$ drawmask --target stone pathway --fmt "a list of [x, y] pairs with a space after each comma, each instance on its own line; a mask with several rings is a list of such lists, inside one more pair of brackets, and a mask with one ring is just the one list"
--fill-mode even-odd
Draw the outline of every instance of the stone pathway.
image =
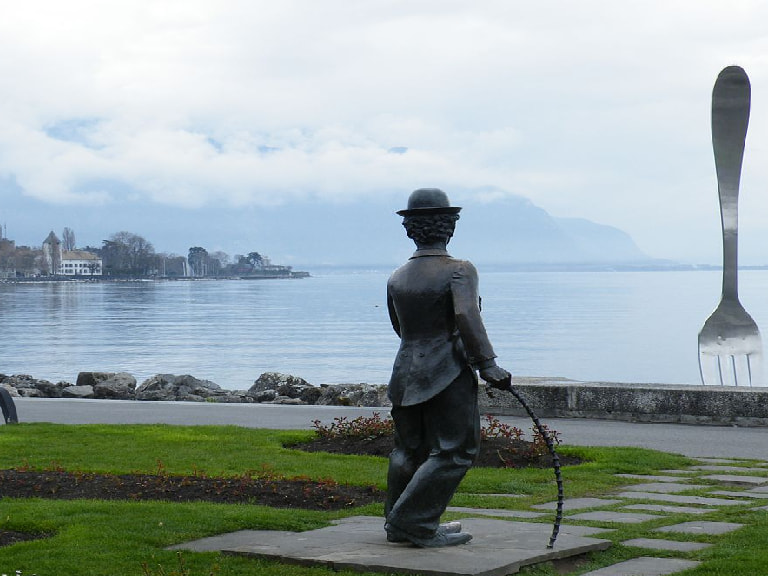
[[[619, 510], [599, 510], [611, 506], [593, 498], [590, 512], [569, 513], [564, 520], [577, 520], [604, 523], [637, 523], [664, 518], [663, 514], [685, 514], [706, 515], [723, 507], [743, 506], [753, 499], [768, 497], [768, 464], [756, 467], [750, 463], [724, 459], [702, 459], [703, 463], [688, 470], [665, 470], [663, 475], [617, 474], [622, 478], [645, 481], [619, 488], [614, 496], [625, 500], [640, 499], [652, 502], [626, 505]], [[622, 541], [621, 545], [645, 549], [690, 554], [713, 546], [712, 542], [697, 542], [667, 539], [659, 536], [679, 534], [715, 537], [743, 527], [737, 523], [694, 520], [650, 529], [647, 536]], [[696, 566], [701, 562], [687, 558], [643, 556], [585, 573], [583, 576], [660, 576], [677, 573]], [[534, 507], [540, 509], [550, 509], [552, 502]], [[689, 495], [692, 490], [706, 495]], [[655, 512], [660, 514], [643, 514], [639, 511]], [[752, 487], [736, 491], [734, 487]], [[768, 505], [754, 509], [768, 510]], [[603, 499], [606, 503], [616, 501]]]
[[[635, 482], [621, 487], [605, 497], [570, 498], [564, 501], [563, 523], [554, 549], [546, 549], [552, 526], [538, 517], [550, 516], [557, 503], [549, 502], [532, 506], [530, 511], [489, 508], [451, 507], [447, 511], [460, 516], [465, 530], [475, 537], [469, 544], [447, 549], [419, 549], [406, 544], [387, 544], [381, 518], [355, 517], [339, 520], [331, 527], [300, 533], [273, 531], [243, 531], [183, 544], [172, 548], [200, 551], [219, 550], [225, 553], [267, 558], [306, 565], [323, 565], [336, 569], [443, 576], [500, 576], [516, 573], [523, 566], [558, 560], [608, 548], [612, 542], [598, 537], [614, 531], [622, 525], [649, 525], [642, 535], [623, 541], [621, 545], [648, 551], [645, 555], [587, 572], [581, 576], [667, 576], [697, 566], [696, 553], [714, 545], [718, 537], [741, 528], [742, 524], [698, 519], [675, 523], [674, 515], [706, 516], [724, 508], [753, 505], [749, 510], [768, 510], [768, 506], [753, 506], [768, 496], [768, 465], [735, 460], [701, 458], [703, 463], [688, 470], [665, 470], [662, 475], [616, 474], [620, 478]], [[666, 556], [651, 556], [653, 550], [664, 551]], [[700, 534], [706, 541], [695, 541]]]

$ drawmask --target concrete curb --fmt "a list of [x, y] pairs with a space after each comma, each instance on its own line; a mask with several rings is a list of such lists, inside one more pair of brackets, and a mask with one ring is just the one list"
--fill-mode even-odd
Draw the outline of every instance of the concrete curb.
[[[707, 386], [581, 382], [560, 378], [515, 378], [513, 384], [524, 396], [537, 415], [544, 418], [588, 418], [638, 422], [671, 423], [768, 427], [768, 388], [711, 387]], [[499, 415], [524, 416], [525, 411], [511, 394], [491, 389], [489, 394], [485, 387], [481, 387], [480, 404], [481, 412]]]

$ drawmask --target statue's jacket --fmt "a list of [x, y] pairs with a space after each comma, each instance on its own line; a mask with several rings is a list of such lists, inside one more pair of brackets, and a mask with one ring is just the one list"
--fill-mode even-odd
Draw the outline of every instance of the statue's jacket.
[[418, 250], [408, 262], [394, 272], [388, 281], [387, 292], [388, 309], [393, 328], [401, 339], [388, 389], [389, 398], [395, 406], [409, 406], [425, 402], [449, 386], [464, 370], [484, 363], [496, 357], [481, 319], [477, 271], [470, 262], [453, 258], [445, 250]]

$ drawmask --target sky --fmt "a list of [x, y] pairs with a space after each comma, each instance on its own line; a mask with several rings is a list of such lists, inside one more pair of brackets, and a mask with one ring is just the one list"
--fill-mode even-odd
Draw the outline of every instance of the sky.
[[422, 0], [140, 0], [116, 1], [0, 0], [0, 221], [17, 244], [39, 245], [51, 230], [74, 229], [78, 245], [98, 245], [110, 234], [124, 229], [145, 236], [160, 251], [183, 253], [193, 244], [233, 254], [256, 250], [284, 263], [307, 263], [322, 249], [335, 252], [328, 262], [364, 263], [366, 234], [389, 247], [392, 261], [410, 252], [393, 211], [404, 207], [410, 190], [440, 186], [463, 210], [491, 209], [506, 196], [523, 196], [555, 217], [579, 217], [625, 230], [648, 256], [693, 263], [718, 263], [721, 257], [720, 223], [710, 129], [711, 89], [720, 69], [736, 63], [748, 72], [752, 86], [752, 109], [741, 183], [740, 210], [740, 252], [742, 264], [768, 264], [768, 161], [768, 102], [768, 2], [691, 0], [545, 2]]

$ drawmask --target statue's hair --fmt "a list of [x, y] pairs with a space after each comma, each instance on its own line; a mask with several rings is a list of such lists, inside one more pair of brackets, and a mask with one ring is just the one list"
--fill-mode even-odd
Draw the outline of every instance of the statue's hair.
[[453, 235], [456, 221], [460, 218], [458, 214], [432, 214], [426, 215], [404, 216], [403, 223], [408, 237], [412, 239], [417, 244], [429, 244], [440, 241], [448, 242]]

